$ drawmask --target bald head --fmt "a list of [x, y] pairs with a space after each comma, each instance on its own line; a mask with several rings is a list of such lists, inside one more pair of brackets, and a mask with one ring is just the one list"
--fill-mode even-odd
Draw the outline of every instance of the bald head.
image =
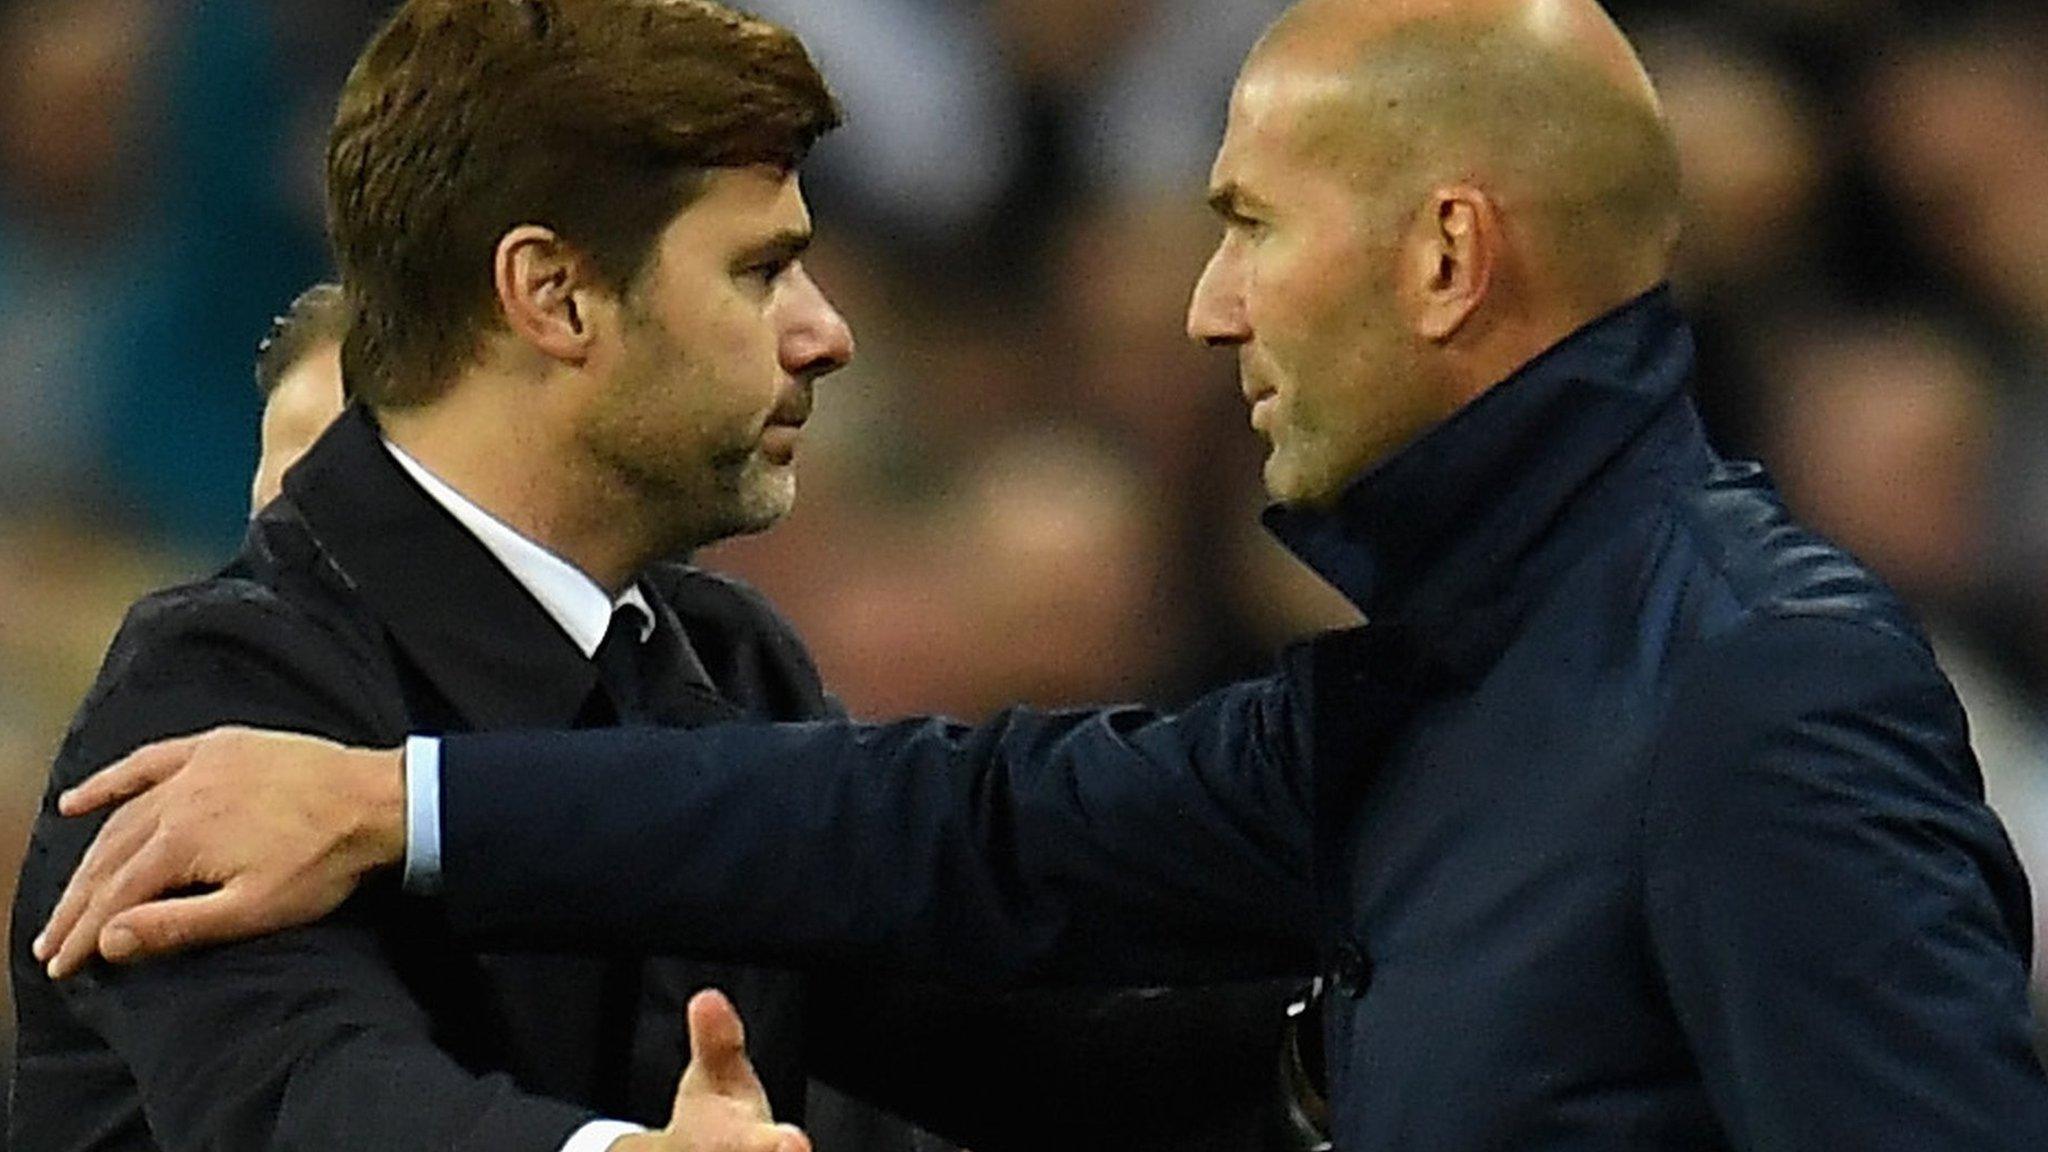
[[1247, 63], [1241, 90], [1299, 102], [1296, 144], [1314, 162], [1369, 175], [1372, 197], [1404, 213], [1432, 186], [1472, 183], [1496, 199], [1512, 227], [1508, 237], [1549, 288], [1587, 306], [1615, 305], [1666, 278], [1681, 211], [1677, 152], [1652, 84], [1628, 41], [1595, 0], [1304, 0], [1280, 19]]
[[1625, 39], [1593, 0], [1303, 0], [1267, 34], [1239, 78], [1209, 197], [1225, 232], [1189, 303], [1189, 335], [1212, 346], [1235, 348], [1254, 426], [1270, 441], [1267, 489], [1285, 504], [1314, 505], [1335, 500], [1351, 480], [1398, 452], [1576, 330], [1666, 280], [1680, 213], [1676, 150], [1649, 81]]
[[1361, 49], [1427, 28], [1444, 29], [1472, 36], [1507, 34], [1571, 60], [1576, 67], [1602, 75], [1616, 88], [1631, 91], [1654, 106], [1652, 87], [1634, 52], [1604, 9], [1593, 0], [1302, 0], [1281, 16], [1259, 47], [1258, 54], [1284, 50], [1312, 60], [1319, 50], [1330, 63], [1342, 65], [1357, 61]]

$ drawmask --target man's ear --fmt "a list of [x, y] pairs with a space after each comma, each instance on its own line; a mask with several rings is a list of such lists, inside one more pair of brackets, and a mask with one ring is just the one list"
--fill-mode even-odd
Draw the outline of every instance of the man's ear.
[[494, 285], [499, 308], [513, 334], [540, 354], [565, 363], [580, 364], [588, 359], [595, 341], [592, 311], [600, 291], [588, 258], [548, 228], [524, 224], [507, 232], [500, 240], [494, 258]]
[[1411, 232], [1403, 277], [1411, 324], [1418, 337], [1437, 343], [1448, 342], [1464, 327], [1485, 300], [1501, 256], [1501, 218], [1491, 195], [1471, 185], [1451, 185], [1431, 191]]

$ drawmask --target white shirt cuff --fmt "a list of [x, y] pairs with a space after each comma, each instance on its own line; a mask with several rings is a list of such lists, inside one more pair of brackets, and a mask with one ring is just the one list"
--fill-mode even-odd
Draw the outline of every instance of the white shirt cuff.
[[[407, 739], [403, 752], [406, 795], [406, 846], [402, 888], [409, 894], [426, 896], [439, 893], [442, 881], [442, 833], [440, 810], [440, 739], [416, 736]], [[572, 1139], [570, 1152], [584, 1152]]]
[[588, 1123], [576, 1131], [562, 1147], [561, 1152], [606, 1152], [616, 1140], [624, 1136], [646, 1132], [646, 1128], [635, 1124], [609, 1120], [596, 1120]]

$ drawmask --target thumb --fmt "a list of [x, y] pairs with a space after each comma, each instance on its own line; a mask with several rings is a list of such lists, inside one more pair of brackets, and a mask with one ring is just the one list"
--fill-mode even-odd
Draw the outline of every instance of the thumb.
[[764, 1121], [772, 1118], [765, 1091], [747, 1056], [743, 1023], [726, 995], [712, 988], [694, 995], [686, 1009], [692, 1059], [679, 1084], [677, 1102], [679, 1110], [684, 1099], [693, 1094], [722, 1096], [752, 1107]]

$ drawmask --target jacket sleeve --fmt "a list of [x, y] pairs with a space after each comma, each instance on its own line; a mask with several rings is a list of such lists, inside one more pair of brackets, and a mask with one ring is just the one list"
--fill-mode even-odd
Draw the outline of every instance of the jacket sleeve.
[[577, 942], [793, 965], [844, 963], [982, 982], [1170, 983], [1290, 974], [1312, 964], [1309, 822], [1289, 691], [1277, 678], [1224, 689], [1175, 716], [1134, 709], [1053, 713], [1012, 710], [977, 728], [929, 719], [874, 726], [842, 722], [449, 738], [442, 747], [443, 894], [452, 925], [496, 947], [533, 948]]
[[[401, 982], [365, 914], [367, 895], [326, 923], [261, 940], [129, 968], [97, 965], [57, 988], [71, 1014], [113, 1048], [137, 1086], [152, 1138], [166, 1152], [203, 1149], [555, 1150], [591, 1115], [582, 1108], [522, 1094], [505, 1076], [474, 1076], [435, 1047], [428, 1018]], [[52, 792], [146, 741], [230, 722], [298, 729], [344, 739], [365, 739], [392, 725], [365, 714], [371, 694], [336, 654], [335, 640], [252, 586], [233, 595], [159, 601], [133, 613], [57, 762]], [[100, 822], [61, 819], [45, 808], [26, 860], [19, 909], [24, 920], [41, 923]], [[36, 1105], [17, 1099], [17, 1113]]]
[[1766, 620], [1712, 645], [1680, 680], [1657, 748], [1647, 822], [1647, 903], [1652, 939], [1673, 1003], [1732, 1147], [1745, 1150], [1879, 1147], [1901, 1152], [2048, 1148], [2048, 1083], [2031, 1047], [2026, 962], [2029, 934], [2025, 881], [1996, 819], [1986, 807], [1959, 705], [1928, 654], [1915, 643], [1858, 624], [1811, 618]]

